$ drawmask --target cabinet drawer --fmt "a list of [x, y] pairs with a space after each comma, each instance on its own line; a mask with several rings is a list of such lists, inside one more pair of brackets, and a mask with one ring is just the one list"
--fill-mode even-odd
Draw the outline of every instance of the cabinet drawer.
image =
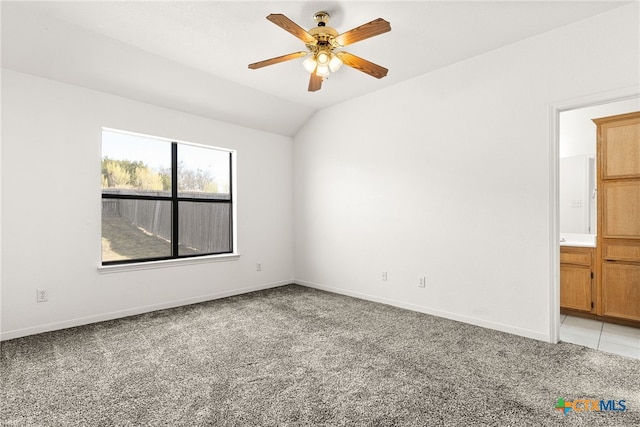
[[640, 243], [614, 242], [605, 242], [603, 244], [603, 248], [602, 257], [606, 260], [640, 262]]
[[580, 265], [591, 266], [592, 260], [592, 248], [572, 248], [562, 247], [560, 253], [560, 264], [571, 264]]

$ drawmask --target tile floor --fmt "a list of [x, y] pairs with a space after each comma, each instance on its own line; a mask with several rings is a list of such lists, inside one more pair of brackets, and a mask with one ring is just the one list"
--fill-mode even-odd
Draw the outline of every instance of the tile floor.
[[606, 352], [613, 353], [628, 357], [635, 358], [640, 360], [640, 328], [636, 328], [603, 322], [601, 321], [570, 316], [565, 315], [561, 315], [560, 340], [566, 342], [601, 350]]

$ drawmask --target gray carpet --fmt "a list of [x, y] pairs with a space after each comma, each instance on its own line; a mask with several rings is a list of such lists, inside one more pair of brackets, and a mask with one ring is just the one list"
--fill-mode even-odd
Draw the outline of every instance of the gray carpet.
[[[3, 426], [469, 426], [640, 425], [640, 361], [569, 344], [553, 345], [397, 308], [292, 285], [239, 296], [3, 342], [0, 347], [1, 386], [0, 417]], [[565, 415], [554, 408], [558, 399], [625, 400], [627, 411], [574, 412]]]

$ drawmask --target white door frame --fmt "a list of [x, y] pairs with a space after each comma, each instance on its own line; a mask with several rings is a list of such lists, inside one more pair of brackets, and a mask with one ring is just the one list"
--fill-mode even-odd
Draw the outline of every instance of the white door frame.
[[550, 300], [549, 304], [550, 310], [549, 332], [550, 342], [555, 343], [559, 342], [560, 313], [560, 294], [559, 271], [560, 261], [559, 250], [560, 246], [559, 225], [559, 116], [561, 112], [632, 99], [640, 97], [640, 86], [632, 86], [561, 102], [549, 106], [550, 142], [549, 158], [550, 164], [550, 240]]

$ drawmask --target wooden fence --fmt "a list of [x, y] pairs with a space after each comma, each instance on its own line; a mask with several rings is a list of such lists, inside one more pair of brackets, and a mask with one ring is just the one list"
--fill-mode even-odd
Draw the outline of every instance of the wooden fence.
[[[179, 222], [179, 239], [180, 254], [193, 253], [216, 253], [227, 252], [231, 250], [231, 223], [231, 203], [180, 202], [178, 214]], [[163, 200], [109, 199], [102, 199], [102, 216], [112, 218], [117, 217], [127, 221], [141, 231], [169, 241], [171, 240], [171, 202]]]

